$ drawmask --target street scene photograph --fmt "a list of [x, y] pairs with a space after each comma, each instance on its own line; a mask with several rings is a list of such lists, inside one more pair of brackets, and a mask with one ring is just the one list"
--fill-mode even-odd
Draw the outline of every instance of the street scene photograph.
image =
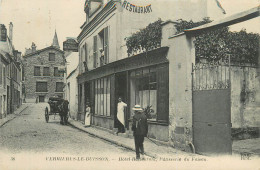
[[259, 169], [260, 151], [260, 0], [83, 0], [0, 0], [0, 170], [71, 169], [222, 169]]

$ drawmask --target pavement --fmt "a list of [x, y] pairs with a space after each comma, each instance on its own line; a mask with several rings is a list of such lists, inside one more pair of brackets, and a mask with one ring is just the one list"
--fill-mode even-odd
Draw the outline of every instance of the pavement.
[[233, 154], [248, 153], [252, 155], [253, 156], [260, 156], [260, 138], [253, 138], [255, 139], [251, 139], [241, 140], [233, 141], [232, 148]]
[[[99, 128], [94, 126], [89, 127], [85, 127], [82, 122], [77, 121], [72, 119], [69, 119], [69, 124], [74, 127], [91, 135], [114, 144], [125, 148], [130, 150], [135, 151], [134, 140], [130, 138], [123, 135], [117, 135], [111, 131]], [[167, 157], [171, 157], [175, 156], [180, 157], [186, 157], [199, 156], [203, 157], [203, 156], [191, 153], [181, 151], [170, 146], [163, 144], [158, 143], [145, 138], [144, 145], [145, 151], [145, 155], [146, 155], [150, 157], [158, 159], [162, 159]], [[248, 153], [252, 155], [253, 156], [259, 157], [260, 155], [260, 138], [255, 138], [257, 139], [247, 139], [243, 140], [233, 141], [232, 148], [232, 152], [234, 157], [235, 156], [240, 155], [244, 153]]]
[[[135, 151], [134, 139], [132, 139], [128, 137], [124, 137], [124, 135], [116, 135], [115, 133], [106, 131], [107, 130], [100, 129], [96, 127], [85, 127], [81, 122], [71, 119], [69, 119], [69, 124], [72, 126], [93, 136], [116, 145], [123, 147], [130, 150]], [[196, 154], [184, 152], [169, 146], [155, 142], [146, 138], [145, 137], [144, 145], [145, 155], [146, 155], [150, 157], [155, 158], [160, 160], [161, 159], [172, 157], [176, 157], [195, 156]]]
[[12, 120], [18, 116], [20, 116], [23, 111], [25, 111], [25, 109], [26, 109], [32, 104], [26, 103], [22, 104], [16, 111], [15, 110], [13, 114], [7, 114], [7, 116], [1, 119], [0, 120], [0, 127], [1, 127], [8, 122]]

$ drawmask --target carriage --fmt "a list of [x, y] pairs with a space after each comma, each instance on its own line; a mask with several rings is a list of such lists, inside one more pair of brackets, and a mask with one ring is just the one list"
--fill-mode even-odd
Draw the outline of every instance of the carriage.
[[50, 97], [48, 103], [49, 105], [50, 106], [45, 108], [45, 119], [48, 124], [49, 120], [49, 116], [52, 115], [54, 115], [54, 119], [57, 113], [58, 113], [60, 117], [61, 120], [60, 121], [61, 124], [67, 124], [68, 120], [68, 113], [69, 111], [68, 106], [69, 102], [68, 101], [56, 96], [52, 96], [54, 97]]

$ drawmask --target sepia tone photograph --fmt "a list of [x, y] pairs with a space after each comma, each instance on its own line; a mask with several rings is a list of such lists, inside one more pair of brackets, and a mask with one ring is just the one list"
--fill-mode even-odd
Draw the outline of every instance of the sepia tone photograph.
[[260, 163], [260, 0], [76, 0], [0, 0], [0, 169], [7, 170], [92, 169], [217, 169], [247, 169], [260, 170]]

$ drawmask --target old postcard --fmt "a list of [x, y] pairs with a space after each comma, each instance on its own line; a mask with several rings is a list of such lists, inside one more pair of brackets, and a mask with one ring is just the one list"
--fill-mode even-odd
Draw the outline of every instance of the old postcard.
[[259, 136], [260, 120], [260, 52], [259, 48], [260, 32], [260, 4], [258, 0], [86, 0], [0, 0], [0, 170], [15, 169], [139, 169], [260, 169], [260, 140]]

